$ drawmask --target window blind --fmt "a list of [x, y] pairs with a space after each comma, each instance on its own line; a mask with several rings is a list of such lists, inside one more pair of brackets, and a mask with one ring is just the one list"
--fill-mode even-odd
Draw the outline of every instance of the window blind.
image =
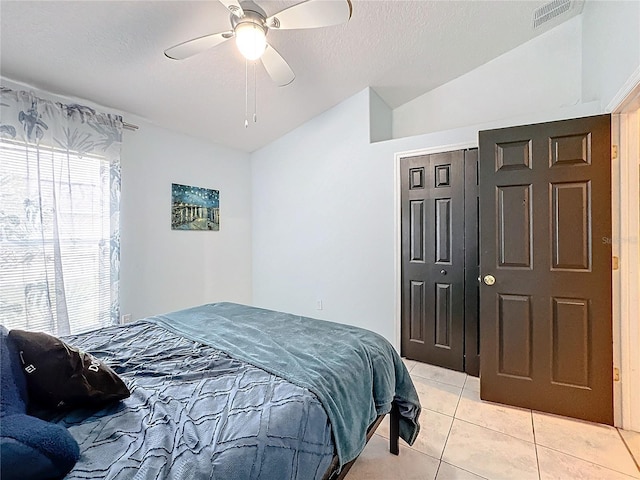
[[110, 189], [109, 161], [103, 157], [49, 147], [38, 146], [1, 139], [0, 144], [0, 322], [7, 327], [48, 332], [57, 335], [80, 332], [110, 324]]

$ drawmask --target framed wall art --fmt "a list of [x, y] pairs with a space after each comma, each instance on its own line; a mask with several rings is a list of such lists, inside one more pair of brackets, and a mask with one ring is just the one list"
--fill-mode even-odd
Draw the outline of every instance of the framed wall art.
[[203, 230], [218, 231], [220, 223], [219, 202], [219, 191], [211, 189], [172, 183], [171, 225], [172, 230]]

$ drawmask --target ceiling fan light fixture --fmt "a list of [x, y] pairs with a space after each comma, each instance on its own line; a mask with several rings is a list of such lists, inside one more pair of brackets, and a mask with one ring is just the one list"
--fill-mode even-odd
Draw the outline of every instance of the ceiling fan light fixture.
[[236, 45], [243, 56], [248, 60], [253, 61], [259, 59], [266, 49], [266, 32], [264, 28], [256, 23], [252, 22], [244, 22], [238, 24], [235, 28]]

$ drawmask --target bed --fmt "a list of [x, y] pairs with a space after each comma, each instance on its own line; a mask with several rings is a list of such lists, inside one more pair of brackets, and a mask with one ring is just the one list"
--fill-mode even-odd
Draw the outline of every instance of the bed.
[[65, 428], [79, 445], [80, 458], [65, 479], [216, 479], [232, 480], [261, 479], [342, 479], [384, 415], [392, 413], [390, 450], [398, 454], [397, 437], [412, 444], [418, 433], [419, 401], [407, 370], [392, 346], [381, 336], [359, 328], [231, 303], [214, 303], [68, 337], [63, 341], [90, 353], [113, 368], [131, 390], [130, 398], [98, 408], [79, 408], [62, 412], [39, 410], [35, 415]]

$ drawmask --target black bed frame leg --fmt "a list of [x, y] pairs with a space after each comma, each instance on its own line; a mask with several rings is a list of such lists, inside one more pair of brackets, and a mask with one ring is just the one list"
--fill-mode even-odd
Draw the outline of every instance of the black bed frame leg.
[[399, 454], [399, 446], [398, 442], [399, 436], [399, 410], [397, 404], [393, 401], [390, 416], [390, 453], [397, 455]]

